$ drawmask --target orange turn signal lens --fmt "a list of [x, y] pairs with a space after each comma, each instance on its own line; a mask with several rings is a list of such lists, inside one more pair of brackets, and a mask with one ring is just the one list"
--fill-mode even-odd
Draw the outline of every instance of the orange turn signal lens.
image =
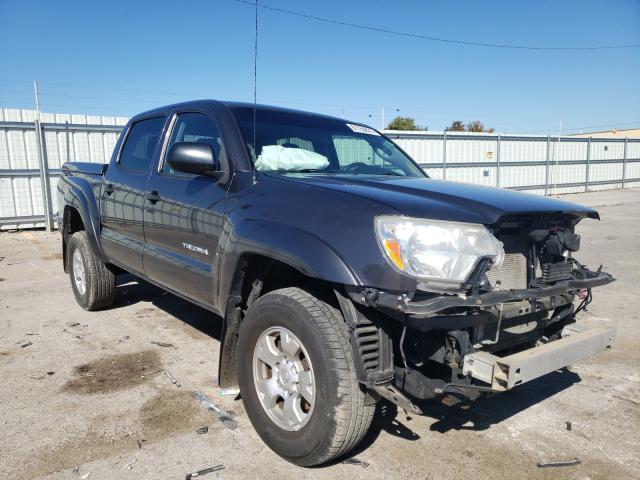
[[392, 240], [386, 239], [388, 240], [384, 240], [384, 247], [387, 254], [395, 266], [401, 270], [403, 270], [403, 263], [401, 255], [400, 243], [396, 240]]

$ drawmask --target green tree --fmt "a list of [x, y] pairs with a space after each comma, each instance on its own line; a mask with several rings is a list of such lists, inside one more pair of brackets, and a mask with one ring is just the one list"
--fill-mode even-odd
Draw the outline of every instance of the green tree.
[[469, 132], [484, 132], [493, 133], [495, 129], [491, 128], [486, 129], [481, 121], [477, 120], [469, 122], [465, 125], [463, 121], [457, 120], [452, 122], [451, 126], [445, 128], [445, 131], [449, 131], [462, 132], [466, 131]]
[[392, 130], [406, 130], [410, 131], [421, 130], [426, 130], [429, 128], [422, 128], [416, 125], [414, 119], [410, 117], [397, 116], [388, 124], [387, 129]]
[[463, 122], [458, 120], [452, 122], [451, 126], [445, 128], [445, 131], [459, 131], [457, 132], [465, 131], [465, 126]]
[[474, 120], [474, 121], [469, 122], [466, 127], [467, 132], [481, 132], [485, 131], [483, 123], [478, 120]]

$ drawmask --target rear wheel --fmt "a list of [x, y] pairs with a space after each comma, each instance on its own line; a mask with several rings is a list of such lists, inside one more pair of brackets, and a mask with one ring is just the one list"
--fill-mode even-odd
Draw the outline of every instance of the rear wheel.
[[72, 288], [76, 299], [79, 305], [86, 310], [95, 310], [111, 306], [115, 298], [115, 275], [94, 253], [88, 241], [86, 232], [80, 231], [73, 234], [69, 240], [67, 253], [68, 271], [70, 276]]
[[357, 380], [347, 328], [339, 311], [299, 288], [287, 288], [269, 293], [260, 298], [249, 310], [241, 328], [238, 347], [239, 381], [244, 406], [257, 433], [272, 450], [293, 463], [303, 466], [319, 465], [347, 453], [358, 444], [370, 427], [375, 405], [365, 405], [365, 396]]

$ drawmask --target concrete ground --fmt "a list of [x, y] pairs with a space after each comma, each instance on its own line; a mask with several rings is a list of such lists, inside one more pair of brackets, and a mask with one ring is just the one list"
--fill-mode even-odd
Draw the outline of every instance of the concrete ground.
[[[78, 308], [61, 265], [60, 236], [39, 231], [0, 234], [0, 478], [181, 479], [189, 472], [224, 463], [224, 471], [208, 474], [206, 478], [272, 478], [277, 480], [307, 478], [402, 478], [443, 479], [484, 478], [557, 479], [640, 479], [640, 332], [638, 311], [640, 276], [640, 189], [565, 196], [568, 200], [597, 206], [603, 221], [585, 221], [578, 227], [584, 242], [577, 258], [593, 268], [602, 263], [619, 281], [595, 291], [593, 304], [582, 317], [583, 324], [617, 325], [619, 333], [615, 348], [569, 369], [553, 373], [505, 394], [482, 398], [470, 406], [447, 407], [433, 402], [424, 405], [425, 415], [417, 417], [388, 409], [380, 414], [369, 436], [353, 456], [369, 465], [338, 463], [322, 468], [304, 469], [288, 464], [265, 447], [249, 423], [241, 403], [228, 396], [221, 397], [215, 383], [221, 319], [171, 295], [126, 276], [119, 282], [117, 304], [109, 310], [91, 313]], [[190, 393], [199, 389], [238, 420], [238, 429], [231, 430], [195, 402]], [[536, 463], [575, 459], [582, 461], [576, 466], [540, 469]], [[202, 426], [209, 426], [208, 434], [195, 433]], [[173, 384], [167, 371], [181, 384]]]

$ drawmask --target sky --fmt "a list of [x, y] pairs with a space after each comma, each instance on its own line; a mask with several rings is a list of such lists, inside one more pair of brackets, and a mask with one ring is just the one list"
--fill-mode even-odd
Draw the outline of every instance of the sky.
[[[504, 133], [556, 134], [617, 128], [640, 127], [640, 48], [576, 51], [492, 48], [439, 42], [324, 22], [260, 8], [258, 24], [257, 101], [334, 115], [381, 127], [383, 108], [386, 123], [396, 115], [409, 116], [431, 130], [441, 130], [455, 120], [477, 120]], [[0, 0], [0, 108], [34, 108], [33, 80], [39, 81], [42, 112], [127, 116], [161, 105], [198, 98], [253, 101], [255, 7], [233, 0], [146, 0], [74, 1]], [[435, 1], [413, 0], [390, 2], [359, 0], [344, 1], [260, 0], [263, 5], [375, 28], [471, 42], [543, 47], [583, 47], [640, 44], [640, 0], [599, 1], [581, 0], [522, 2]]]

